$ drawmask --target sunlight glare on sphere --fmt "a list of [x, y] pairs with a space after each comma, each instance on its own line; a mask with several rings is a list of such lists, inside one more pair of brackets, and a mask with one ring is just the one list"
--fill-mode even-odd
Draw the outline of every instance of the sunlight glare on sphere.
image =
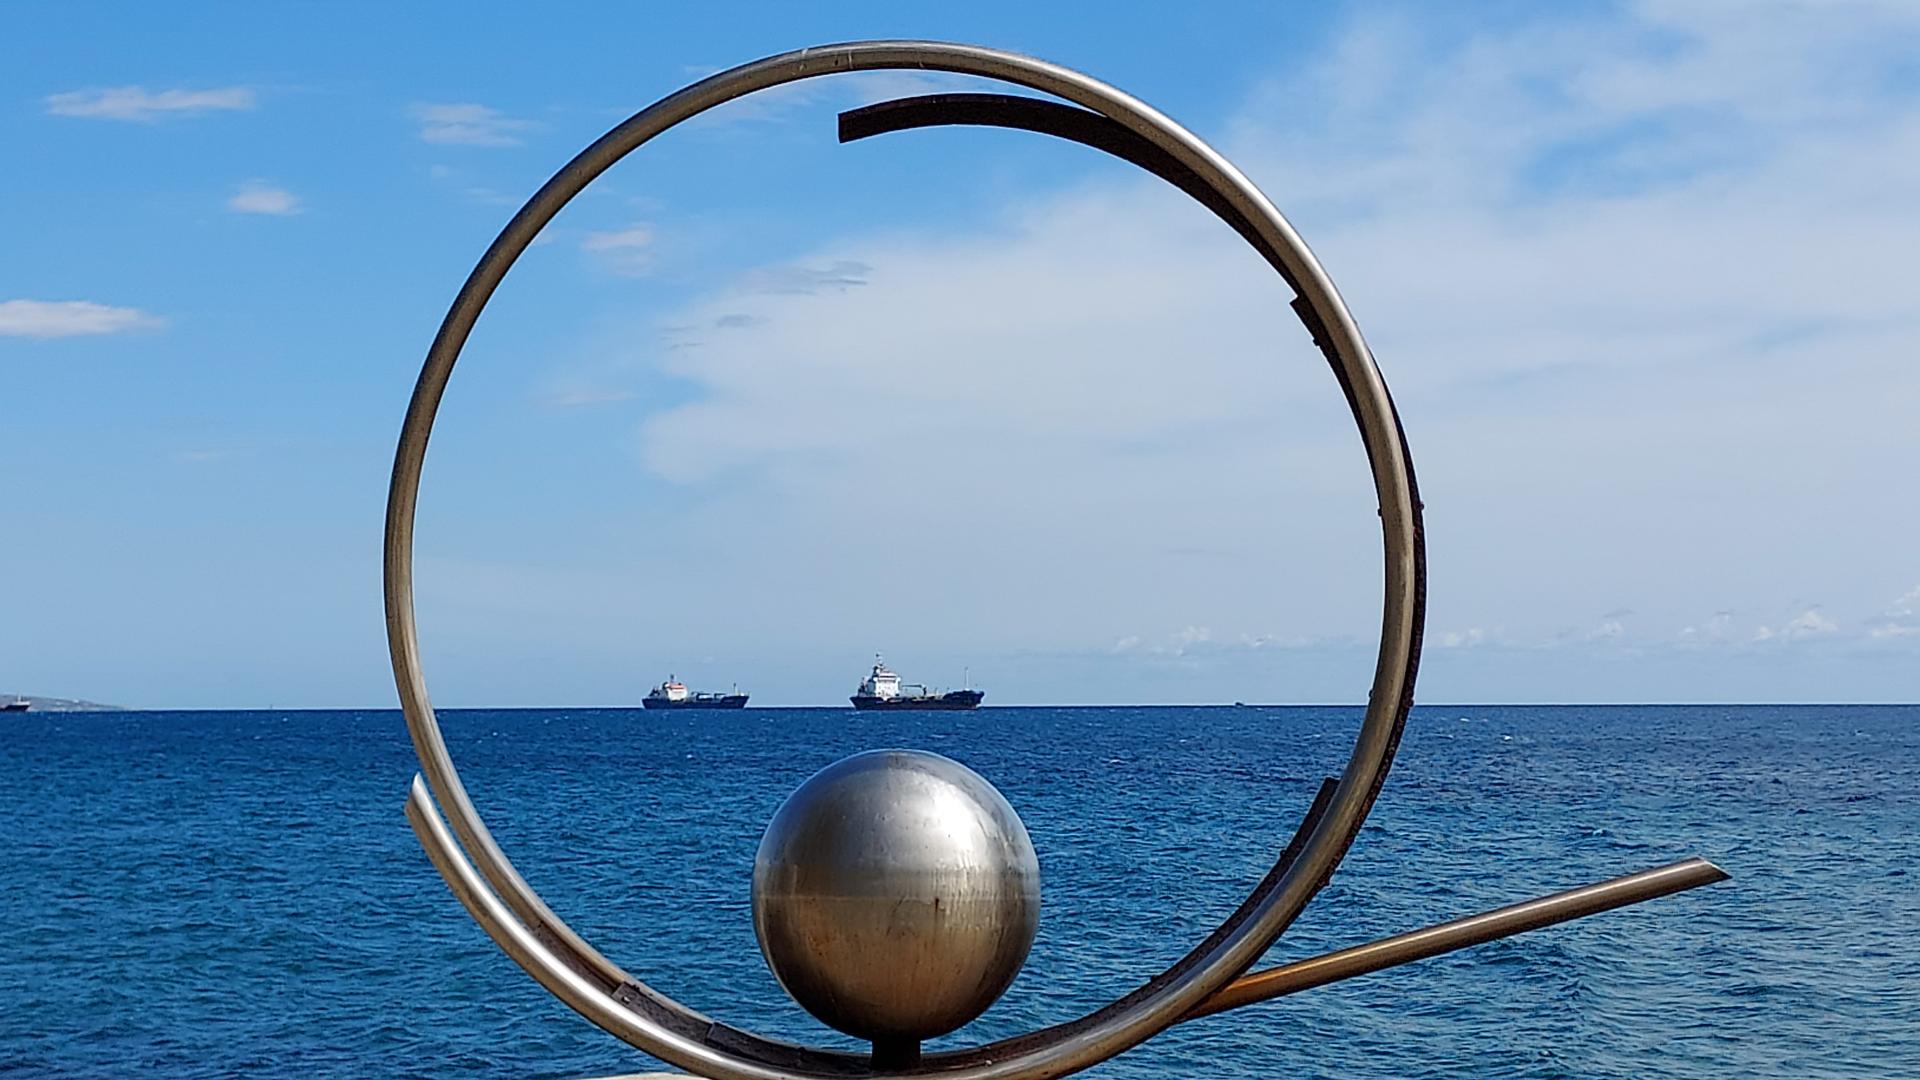
[[979, 775], [950, 759], [920, 751], [884, 750], [855, 755], [829, 766], [802, 784], [777, 811], [758, 849], [751, 888], [755, 930], [768, 965], [788, 993], [819, 1020], [848, 1034], [872, 1040], [923, 1040], [953, 1031], [975, 1018], [997, 1000], [1021, 969], [1037, 930], [1040, 897], [1038, 861], [1025, 827], [1003, 796]]

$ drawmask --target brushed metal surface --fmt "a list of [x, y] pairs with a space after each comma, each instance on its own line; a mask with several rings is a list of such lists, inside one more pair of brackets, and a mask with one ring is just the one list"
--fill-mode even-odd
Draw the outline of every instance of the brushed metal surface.
[[1693, 858], [1412, 931], [1243, 976], [1212, 997], [1187, 1018], [1194, 1019], [1355, 977], [1729, 879], [1727, 872], [1706, 859]]
[[[1683, 864], [1496, 911], [1236, 979], [1287, 927], [1338, 864], [1380, 791], [1412, 701], [1425, 609], [1425, 563], [1420, 500], [1403, 431], [1390, 396], [1352, 317], [1317, 260], [1265, 196], [1220, 155], [1166, 117], [1105, 83], [1040, 60], [973, 46], [921, 41], [872, 41], [804, 49], [749, 63], [685, 87], [614, 127], [548, 181], [497, 236], [456, 297], [427, 356], [404, 422], [389, 491], [384, 566], [389, 645], [401, 703], [422, 767], [406, 807], [421, 842], [461, 903], [501, 948], [562, 1001], [616, 1036], [673, 1064], [720, 1080], [812, 1080], [879, 1075], [943, 1076], [955, 1080], [1045, 1080], [1090, 1067], [1186, 1019], [1714, 880], [1718, 869]], [[1225, 923], [1166, 971], [1110, 1005], [1068, 1023], [972, 1049], [920, 1056], [903, 1041], [877, 1045], [874, 1058], [777, 1042], [719, 1024], [650, 989], [594, 950], [550, 910], [507, 859], [475, 810], [445, 747], [421, 670], [412, 598], [412, 533], [422, 469], [435, 414], [460, 352], [494, 288], [557, 212], [606, 169], [659, 134], [719, 104], [771, 87], [837, 72], [920, 69], [981, 75], [1057, 96], [1099, 118], [1072, 115], [1070, 107], [965, 98], [901, 104], [866, 133], [957, 122], [1018, 126], [1079, 141], [1140, 164], [1192, 194], [1242, 235], [1298, 294], [1291, 303], [1330, 364], [1358, 426], [1379, 502], [1385, 570], [1381, 637], [1365, 716], [1344, 773], [1315, 807], [1270, 873]]]
[[776, 812], [757, 851], [752, 881], [754, 928], [769, 967], [791, 996], [823, 1023], [875, 1043], [928, 1039], [951, 1032], [977, 1017], [1007, 989], [1024, 963], [1037, 930], [1040, 908], [1039, 868], [1032, 842], [1016, 812], [990, 783], [963, 765], [935, 754], [908, 750], [881, 750], [854, 755], [827, 767], [802, 784]]

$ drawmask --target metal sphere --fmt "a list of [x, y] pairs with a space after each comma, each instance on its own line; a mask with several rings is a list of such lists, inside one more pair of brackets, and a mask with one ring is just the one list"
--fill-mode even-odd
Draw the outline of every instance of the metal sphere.
[[975, 1018], [999, 998], [1020, 970], [1036, 934], [1040, 897], [1038, 862], [1026, 828], [1006, 799], [981, 776], [951, 759], [920, 751], [884, 750], [855, 755], [829, 766], [802, 784], [777, 811], [758, 849], [752, 883], [754, 926], [763, 953], [776, 978], [794, 999], [822, 1022], [849, 1034], [878, 1042], [918, 1041], [951, 1032]]

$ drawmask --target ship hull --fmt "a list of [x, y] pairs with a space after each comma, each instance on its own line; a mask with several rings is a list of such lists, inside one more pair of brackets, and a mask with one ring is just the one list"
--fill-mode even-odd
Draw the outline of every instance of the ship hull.
[[648, 710], [682, 710], [743, 709], [748, 701], [748, 695], [736, 694], [700, 699], [691, 697], [677, 701], [660, 698], [643, 698], [643, 707]]
[[879, 697], [871, 695], [857, 694], [849, 699], [857, 710], [887, 711], [917, 711], [924, 710], [947, 711], [965, 711], [977, 708], [985, 696], [983, 692], [974, 690], [959, 690], [940, 695]]
[[8, 702], [0, 703], [0, 711], [11, 712], [21, 712], [28, 711], [31, 706], [31, 702], [19, 701], [17, 702]]

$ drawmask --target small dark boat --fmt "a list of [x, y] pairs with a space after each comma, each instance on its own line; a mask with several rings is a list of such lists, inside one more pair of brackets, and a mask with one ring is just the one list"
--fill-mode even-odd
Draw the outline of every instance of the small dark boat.
[[743, 709], [748, 701], [748, 695], [736, 692], [724, 694], [709, 692], [690, 692], [686, 686], [670, 675], [670, 679], [649, 692], [643, 699], [643, 707], [649, 710], [664, 709]]
[[0, 702], [0, 712], [24, 712], [31, 708], [31, 701], [25, 698], [17, 698], [12, 701]]
[[877, 658], [869, 675], [850, 699], [857, 710], [924, 710], [963, 711], [977, 708], [985, 696], [982, 691], [971, 689], [954, 690], [942, 693], [930, 690], [922, 684], [901, 683], [898, 675], [890, 670]]

